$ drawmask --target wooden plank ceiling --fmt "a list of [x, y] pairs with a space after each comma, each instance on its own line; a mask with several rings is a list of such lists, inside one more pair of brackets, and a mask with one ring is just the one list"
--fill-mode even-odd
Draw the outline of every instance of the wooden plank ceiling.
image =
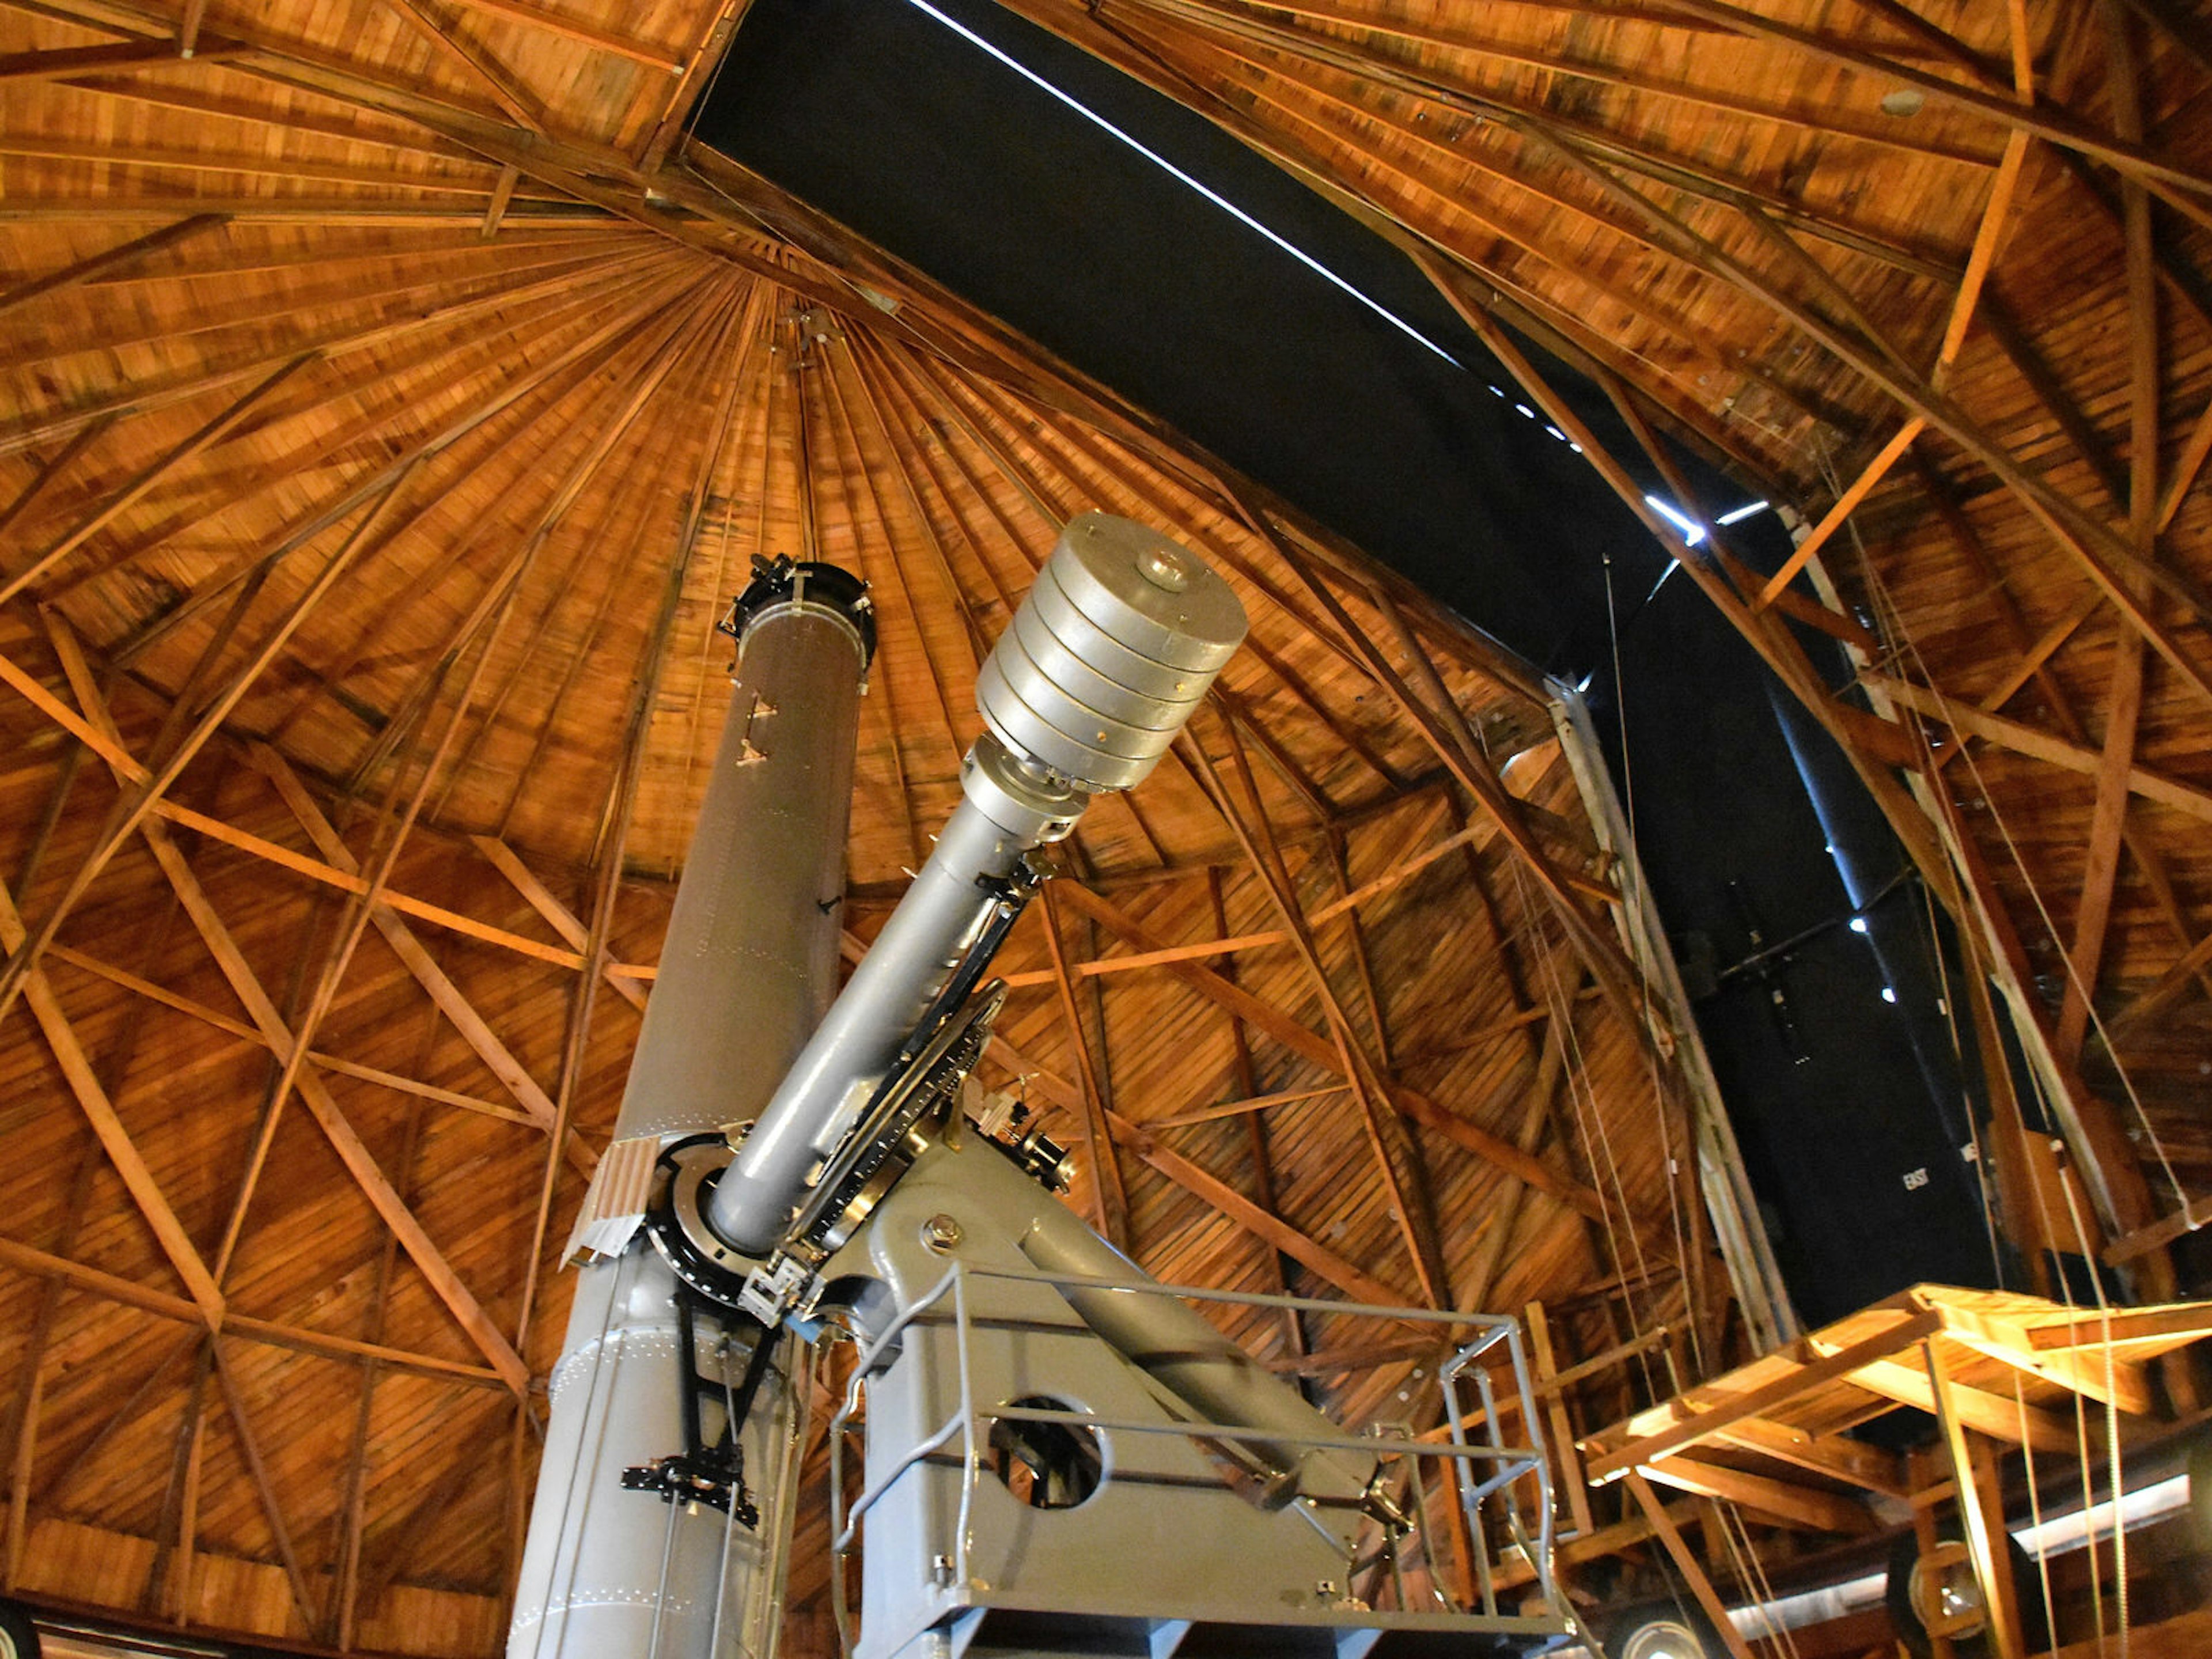
[[[549, 1254], [608, 1128], [729, 683], [714, 623], [758, 553], [839, 559], [874, 581], [884, 642], [863, 714], [848, 929], [861, 950], [955, 793], [974, 669], [1066, 517], [1099, 506], [1176, 528], [1237, 583], [1255, 630], [1185, 749], [1136, 796], [1098, 810], [1006, 958], [1017, 988], [997, 1066], [1085, 1152], [1075, 1201], [1164, 1278], [1504, 1309], [1542, 1297], [1567, 1358], [1674, 1328], [1688, 1367], [1726, 1363], [1726, 1296], [1667, 1168], [1684, 1134], [1680, 1077], [1640, 1040], [1590, 825], [1528, 677], [1334, 539], [972, 309], [679, 135], [739, 7], [706, 0], [327, 0], [273, 9], [234, 0], [0, 0], [0, 1443], [9, 1453], [0, 1578], [19, 1594], [307, 1648], [461, 1656], [497, 1650], [543, 1385], [567, 1302]], [[1825, 556], [1854, 614], [1698, 558], [1692, 570], [1847, 739], [1932, 871], [1949, 836], [2044, 1024], [2106, 1130], [2191, 1179], [2204, 1164], [2208, 887], [2204, 502], [2191, 487], [2208, 446], [2202, 45], [2191, 25], [2103, 27], [2096, 7], [1762, 3], [1259, 9], [1192, 0], [1060, 9], [1023, 7], [1288, 159], [1402, 237], [1510, 361], [1498, 316], [1616, 381], [1630, 411], [1729, 458], [1747, 483], [1815, 517], [1905, 422], [1924, 423]], [[1423, 1352], [1341, 1354], [1326, 1322], [1247, 1334], [1361, 1414], [1432, 1413]], [[1879, 641], [1889, 726], [1827, 695], [1776, 611]], [[2069, 958], [2106, 1027], [2062, 1004]], [[2124, 1226], [2175, 1208], [2143, 1177]]]
[[[1937, 890], [1968, 915], [1983, 963], [2011, 986], [2059, 1099], [2113, 1165], [2109, 1226], [2144, 1231], [2123, 1253], [2172, 1237], [2208, 1178], [2212, 970], [2208, 506], [2197, 483], [2212, 438], [2212, 290], [2203, 275], [2212, 213], [2212, 36], [2190, 8], [2150, 0], [1977, 5], [1950, 0], [1666, 0], [1662, 3], [1182, 0], [1007, 0], [1011, 7], [1179, 99], [1327, 192], [1404, 248], [1516, 370], [1510, 324], [1611, 390], [1632, 427], [1700, 444], [1760, 494], [1801, 514], [1812, 534], [1788, 580], [1729, 570], [1726, 539], [1691, 572], [1850, 750]], [[1907, 733], [1875, 729], [1813, 673], [1777, 610], [1861, 647], [1868, 699]], [[1618, 471], [1607, 476], [1670, 548], [1687, 550]]]

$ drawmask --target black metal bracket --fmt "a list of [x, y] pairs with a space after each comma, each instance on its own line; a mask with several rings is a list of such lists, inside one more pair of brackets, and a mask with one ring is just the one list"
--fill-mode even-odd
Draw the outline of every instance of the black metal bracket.
[[715, 631], [739, 641], [752, 616], [775, 604], [801, 599], [839, 612], [851, 623], [860, 638], [865, 662], [872, 662], [877, 645], [876, 618], [867, 582], [835, 565], [819, 562], [795, 561], [786, 555], [769, 559], [756, 554], [752, 562], [752, 580], [736, 598]]
[[[683, 1450], [625, 1470], [620, 1480], [624, 1489], [655, 1492], [668, 1503], [700, 1503], [724, 1512], [750, 1530], [757, 1529], [761, 1515], [745, 1481], [739, 1435], [757, 1396], [774, 1351], [776, 1332], [746, 1316], [732, 1314], [679, 1284], [675, 1297], [682, 1361], [678, 1381], [680, 1415], [685, 1442]], [[753, 1340], [743, 1376], [733, 1389], [724, 1378], [702, 1374], [697, 1360], [697, 1321], [702, 1314], [719, 1325], [724, 1343], [749, 1328]], [[710, 1443], [703, 1434], [702, 1400], [722, 1406], [725, 1419], [719, 1435]]]

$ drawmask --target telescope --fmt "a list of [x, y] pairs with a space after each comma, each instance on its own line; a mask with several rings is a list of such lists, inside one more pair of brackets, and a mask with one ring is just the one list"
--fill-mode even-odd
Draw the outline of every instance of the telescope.
[[[1436, 1478], [1474, 1540], [1465, 1595], [1380, 1612], [1352, 1594], [1364, 1550], [1396, 1552], [1432, 1505], [1412, 1468], [1413, 1443], [1352, 1435], [1237, 1347], [1181, 1292], [1158, 1285], [1064, 1206], [1071, 1154], [973, 1081], [1006, 995], [990, 963], [1051, 870], [1045, 855], [1100, 795], [1139, 786], [1184, 728], [1248, 628], [1236, 591], [1188, 549], [1142, 524], [1093, 512], [1070, 522], [977, 677], [982, 731], [962, 762], [962, 799], [910, 886], [834, 1000], [858, 712], [877, 642], [866, 585], [827, 563], [761, 561], [722, 627], [737, 641], [736, 687], [615, 1127], [568, 1242], [580, 1275], [562, 1354], [551, 1376], [545, 1445], [509, 1634], [508, 1659], [757, 1659], [777, 1651], [815, 1354], [831, 1340], [855, 1345], [850, 1379], [830, 1425], [832, 1584], [842, 1595], [844, 1554], [862, 1545], [858, 1633], [839, 1602], [841, 1635], [858, 1659], [953, 1659], [959, 1655], [1534, 1652], [1571, 1631], [1549, 1574], [1549, 1494], [1540, 1448], [1501, 1443], [1490, 1379], [1501, 1354], [1527, 1387], [1510, 1321], [1427, 1310], [1355, 1310], [1477, 1335], [1444, 1370], [1479, 1389], [1491, 1432], [1474, 1443], [1454, 1426]], [[1498, 1540], [1538, 1565], [1529, 1600], [1502, 1605], [1487, 1568]], [[857, 1493], [842, 1468], [848, 1430], [866, 1422]]]

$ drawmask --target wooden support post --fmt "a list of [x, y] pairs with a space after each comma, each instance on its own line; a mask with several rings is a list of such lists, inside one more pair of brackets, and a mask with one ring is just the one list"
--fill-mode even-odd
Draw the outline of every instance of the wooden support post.
[[314, 1627], [315, 1613], [310, 1589], [246, 1409], [242, 1394], [225, 1358], [220, 1340], [210, 1345], [215, 1374], [248, 1475], [255, 1489], [278, 1557], [284, 1568], [295, 1608], [307, 1628]]
[[[1923, 1557], [1939, 1548], [1942, 1540], [1931, 1502], [1917, 1502], [1912, 1504], [1912, 1521], [1917, 1545]], [[1930, 1659], [1955, 1659], [1955, 1650], [1948, 1635], [1929, 1632]], [[1925, 1475], [1930, 1461], [1925, 1453], [1917, 1451], [1911, 1455], [1916, 1475]], [[1922, 1491], [1929, 1483], [1924, 1480], [1915, 1480], [1915, 1491]]]
[[210, 1333], [199, 1338], [193, 1381], [186, 1394], [175, 1439], [171, 1470], [143, 1601], [144, 1612], [181, 1626], [188, 1620], [204, 1459], [207, 1389], [212, 1369], [215, 1338]]
[[2009, 1540], [2001, 1522], [1993, 1528], [1967, 1433], [1956, 1408], [1954, 1383], [1933, 1341], [1920, 1345], [1936, 1413], [1956, 1488], [1960, 1522], [1977, 1579], [1982, 1588], [1995, 1659], [2027, 1659], [2008, 1559]]
[[1754, 1659], [1752, 1651], [1729, 1617], [1728, 1610], [1666, 1507], [1662, 1505], [1643, 1474], [1632, 1472], [1626, 1479], [1629, 1490], [1678, 1571], [1717, 1632], [1732, 1659]]
[[1528, 1303], [1523, 1318], [1528, 1333], [1534, 1378], [1539, 1396], [1547, 1396], [1546, 1408], [1553, 1462], [1566, 1498], [1577, 1536], [1588, 1536], [1596, 1530], [1565, 1391], [1556, 1386], [1557, 1371], [1549, 1326], [1541, 1301]]
[[[15, 1395], [9, 1417], [7, 1542], [3, 1561], [0, 1561], [0, 1584], [11, 1591], [16, 1587], [30, 1524], [29, 1501], [44, 1395], [44, 1364], [64, 1283], [57, 1276], [48, 1276], [41, 1287], [39, 1304], [19, 1361]], [[74, 1248], [96, 1171], [98, 1155], [88, 1148], [80, 1154], [65, 1205], [57, 1246], [64, 1254]], [[197, 1304], [184, 1305], [196, 1317]]]

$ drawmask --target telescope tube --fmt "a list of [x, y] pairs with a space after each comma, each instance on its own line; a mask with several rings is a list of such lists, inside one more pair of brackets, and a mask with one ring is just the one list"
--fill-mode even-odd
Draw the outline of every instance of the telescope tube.
[[[768, 1098], [833, 994], [860, 685], [873, 649], [872, 617], [863, 583], [832, 566], [781, 562], [763, 568], [732, 612], [741, 672], [685, 866], [615, 1132], [617, 1142], [670, 1142], [720, 1127]], [[758, 1333], [767, 1368], [738, 1443], [762, 1513], [753, 1527], [714, 1508], [626, 1486], [623, 1474], [685, 1449], [683, 1390], [696, 1372], [726, 1401], [740, 1391], [749, 1352], [731, 1340], [703, 1340], [678, 1312], [674, 1273], [642, 1234], [580, 1271], [562, 1356], [550, 1375], [547, 1431], [507, 1649], [509, 1659], [744, 1659], [774, 1650], [789, 1540], [800, 1405], [789, 1384], [791, 1339], [781, 1331]]]

